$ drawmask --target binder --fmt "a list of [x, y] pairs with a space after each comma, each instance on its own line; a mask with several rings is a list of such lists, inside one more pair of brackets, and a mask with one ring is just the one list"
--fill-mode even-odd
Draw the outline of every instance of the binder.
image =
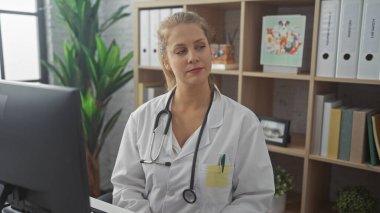
[[374, 136], [373, 131], [373, 127], [372, 116], [379, 114], [380, 111], [378, 109], [367, 114], [366, 120], [367, 124], [368, 143], [370, 159], [370, 163], [372, 166], [376, 166], [377, 165], [379, 161], [378, 154], [376, 149]]
[[339, 146], [338, 159], [347, 161], [350, 160], [351, 141], [352, 135], [353, 114], [354, 110], [357, 110], [357, 108], [348, 108], [342, 110], [341, 121], [340, 133], [339, 140]]
[[374, 141], [375, 143], [378, 156], [377, 156], [380, 160], [380, 114], [379, 114], [372, 116], [372, 125], [373, 129]]
[[357, 79], [363, 79], [378, 80], [380, 77], [379, 75], [380, 71], [380, 34], [380, 0], [364, 0], [363, 9], [362, 27], [361, 34], [359, 56], [358, 68], [358, 72]]
[[165, 19], [171, 15], [171, 8], [162, 8], [164, 9], [160, 9], [160, 22], [164, 21]]
[[316, 72], [317, 76], [328, 77], [335, 77], [335, 76], [337, 45], [339, 21], [340, 4], [340, 0], [322, 0], [321, 3], [319, 31], [318, 44], [317, 63]]
[[356, 110], [353, 112], [352, 125], [351, 145], [350, 152], [350, 161], [356, 163], [363, 163], [365, 162], [367, 158], [369, 153], [367, 131], [366, 118], [367, 114], [374, 110], [372, 109], [362, 109], [360, 110]]
[[330, 93], [328, 94], [317, 94], [315, 97], [313, 115], [313, 130], [312, 135], [311, 152], [312, 154], [319, 155], [321, 152], [321, 145], [322, 131], [322, 127], [324, 108], [324, 103], [327, 101], [334, 99], [336, 95], [334, 93]]
[[177, 13], [178, 12], [182, 12], [183, 10], [183, 8], [182, 7], [178, 7], [176, 8], [172, 8], [171, 10], [171, 14]]
[[360, 38], [361, 23], [362, 19], [362, 14], [363, 0], [341, 0], [340, 18], [338, 40], [337, 60], [336, 67], [336, 78], [346, 78], [355, 79], [357, 74], [358, 61]]
[[330, 125], [328, 137], [328, 144], [327, 157], [334, 159], [338, 159], [339, 149], [340, 133], [342, 109], [342, 108], [337, 107], [339, 108], [332, 108], [330, 114]]
[[149, 37], [150, 39], [150, 66], [160, 67], [160, 63], [158, 55], [158, 42], [157, 31], [159, 27], [160, 19], [160, 9], [151, 9], [150, 12], [150, 28], [151, 32]]
[[140, 26], [139, 24], [140, 32], [140, 65], [147, 66], [151, 65], [150, 64], [150, 41], [149, 36], [150, 38], [150, 32], [149, 28], [150, 24], [149, 23], [150, 21], [149, 10], [140, 10]]
[[324, 103], [323, 121], [322, 130], [321, 150], [321, 156], [327, 157], [328, 149], [329, 133], [330, 129], [330, 125], [331, 109], [335, 107], [339, 107], [342, 103], [342, 101], [340, 100], [335, 100], [331, 101], [328, 101]]

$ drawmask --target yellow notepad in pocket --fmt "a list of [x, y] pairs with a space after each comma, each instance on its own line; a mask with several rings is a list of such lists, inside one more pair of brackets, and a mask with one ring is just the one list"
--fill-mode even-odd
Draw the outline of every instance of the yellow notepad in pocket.
[[224, 166], [223, 172], [221, 169], [219, 165], [208, 165], [207, 168], [206, 185], [207, 187], [218, 188], [222, 188], [227, 186], [229, 182], [229, 179], [231, 167], [229, 166]]

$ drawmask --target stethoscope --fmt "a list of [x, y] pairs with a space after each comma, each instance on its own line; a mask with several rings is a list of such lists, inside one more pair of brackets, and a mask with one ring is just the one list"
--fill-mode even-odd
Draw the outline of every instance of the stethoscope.
[[[151, 141], [149, 146], [150, 154], [150, 160], [140, 160], [140, 163], [153, 164], [157, 164], [167, 166], [171, 166], [171, 162], [158, 162], [157, 160], [161, 152], [162, 147], [164, 142], [166, 141], [167, 135], [172, 118], [172, 114], [169, 108], [172, 98], [175, 92], [175, 87], [170, 95], [166, 105], [165, 109], [161, 110], [156, 116], [153, 130], [153, 137]], [[207, 119], [213, 100], [214, 96], [214, 92], [212, 89], [211, 94], [211, 99], [205, 116], [202, 123], [200, 131], [198, 136], [196, 145], [194, 153], [191, 172], [190, 187], [183, 191], [183, 198], [187, 203], [191, 204], [195, 203], [197, 198], [196, 194], [194, 190], [194, 182], [196, 163], [199, 146], [200, 142]], [[153, 156], [152, 154], [153, 144], [155, 137], [155, 131], [158, 126], [160, 117], [165, 114], [168, 116], [166, 124], [164, 131], [164, 135], [162, 139], [160, 144], [158, 153]]]

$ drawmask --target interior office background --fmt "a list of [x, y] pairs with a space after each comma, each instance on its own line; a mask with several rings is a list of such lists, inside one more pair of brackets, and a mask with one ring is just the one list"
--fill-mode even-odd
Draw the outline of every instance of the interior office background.
[[[110, 181], [111, 174], [113, 169], [124, 128], [131, 112], [135, 109], [134, 96], [134, 82], [133, 80], [115, 94], [109, 105], [108, 112], [113, 112], [123, 106], [123, 112], [118, 122], [107, 139], [106, 143], [100, 155], [100, 163], [101, 189], [106, 191], [112, 188]], [[42, 0], [44, 3], [45, 20], [46, 28], [45, 32], [48, 60], [52, 60], [53, 53], [57, 53], [62, 56], [62, 49], [64, 40], [68, 38], [65, 28], [55, 14], [53, 0]], [[132, 15], [119, 21], [107, 31], [103, 35], [106, 41], [111, 42], [114, 38], [120, 46], [124, 54], [133, 50], [132, 25]], [[375, 188], [379, 187], [373, 179], [376, 178], [372, 173], [363, 171], [353, 174], [353, 170], [336, 166], [336, 169], [332, 170], [331, 187], [336, 188], [346, 184], [350, 178], [356, 178], [358, 183], [362, 183], [369, 188]], [[307, 103], [298, 103], [297, 100], [306, 100], [306, 98], [296, 98], [308, 94], [301, 91], [293, 91], [295, 87], [286, 83], [276, 85], [280, 88], [281, 93], [273, 95], [288, 97], [288, 99], [284, 100], [277, 98], [274, 100], [282, 101], [288, 104], [275, 104], [275, 106], [281, 106], [281, 110], [276, 110], [282, 113], [287, 113], [290, 111], [296, 111], [302, 109], [306, 109], [306, 107], [297, 108], [298, 105], [302, 105]], [[131, 12], [133, 7], [133, 3], [139, 0], [102, 0], [100, 7], [100, 23], [119, 7], [126, 4], [130, 5], [127, 11]], [[297, 168], [303, 167], [294, 162], [293, 158], [285, 158], [283, 157], [276, 160], [281, 159], [286, 164], [289, 171], [295, 175], [296, 181], [302, 182], [302, 173]], [[233, 28], [235, 23], [232, 19], [238, 18], [237, 13], [233, 11], [226, 16], [231, 20], [226, 22], [226, 29]], [[305, 125], [293, 123], [293, 128], [305, 128]], [[279, 157], [275, 153], [270, 156], [275, 159]], [[11, 0], [14, 1], [31, 1], [29, 0]], [[295, 120], [307, 120], [303, 118], [294, 119]], [[300, 115], [306, 115], [306, 113], [297, 113]], [[133, 68], [131, 63], [128, 68]], [[54, 80], [50, 77], [50, 83]], [[336, 197], [332, 193], [330, 197]], [[298, 184], [299, 187], [303, 184]], [[377, 193], [375, 196], [379, 197]]]

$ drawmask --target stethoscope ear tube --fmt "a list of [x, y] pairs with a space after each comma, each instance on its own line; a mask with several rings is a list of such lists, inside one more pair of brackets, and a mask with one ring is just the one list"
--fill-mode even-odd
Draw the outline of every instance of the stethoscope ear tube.
[[164, 130], [164, 134], [165, 136], [168, 132], [170, 125], [172, 117], [172, 113], [169, 110], [165, 109], [163, 110], [162, 110], [158, 113], [156, 117], [154, 126], [154, 130], [158, 127], [159, 121], [161, 117], [161, 115], [166, 114], [167, 114], [168, 118], [167, 119], [166, 125]]

